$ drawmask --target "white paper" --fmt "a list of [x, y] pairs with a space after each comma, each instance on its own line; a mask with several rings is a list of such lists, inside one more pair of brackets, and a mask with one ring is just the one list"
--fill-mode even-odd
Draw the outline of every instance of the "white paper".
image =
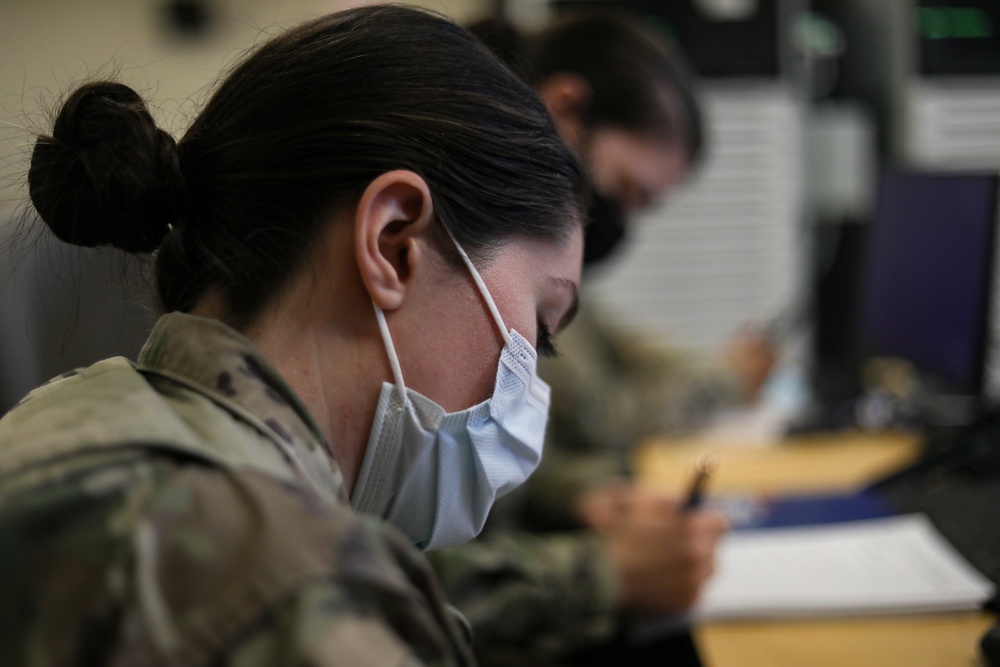
[[787, 617], [888, 614], [978, 609], [993, 593], [993, 584], [968, 564], [938, 532], [924, 515], [916, 514], [865, 521], [729, 533], [717, 549], [716, 571], [694, 613], [700, 619]]

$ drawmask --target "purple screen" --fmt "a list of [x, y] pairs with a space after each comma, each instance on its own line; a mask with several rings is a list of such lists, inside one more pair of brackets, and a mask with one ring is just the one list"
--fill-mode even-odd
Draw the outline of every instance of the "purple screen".
[[906, 358], [924, 371], [962, 391], [977, 392], [981, 390], [982, 368], [989, 307], [993, 239], [997, 207], [997, 176], [993, 174], [952, 174], [890, 173], [882, 177], [878, 215], [871, 233], [862, 305], [862, 343], [868, 353]]

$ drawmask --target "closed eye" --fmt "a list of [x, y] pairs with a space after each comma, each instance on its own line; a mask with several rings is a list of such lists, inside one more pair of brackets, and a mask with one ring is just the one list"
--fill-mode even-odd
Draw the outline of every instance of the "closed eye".
[[539, 321], [536, 346], [537, 352], [542, 356], [552, 358], [558, 357], [559, 353], [556, 347], [554, 337], [550, 330], [543, 324]]

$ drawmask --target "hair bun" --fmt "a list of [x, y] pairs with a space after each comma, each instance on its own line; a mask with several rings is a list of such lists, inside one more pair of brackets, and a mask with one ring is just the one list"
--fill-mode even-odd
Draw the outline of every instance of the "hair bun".
[[168, 133], [158, 128], [141, 97], [129, 87], [114, 82], [94, 82], [80, 87], [64, 103], [54, 125], [52, 136], [40, 136], [35, 143], [28, 177], [30, 197], [40, 216], [60, 240], [85, 247], [110, 245], [132, 253], [151, 252], [159, 247], [168, 231], [168, 225], [177, 221], [183, 199], [183, 184], [176, 143]]

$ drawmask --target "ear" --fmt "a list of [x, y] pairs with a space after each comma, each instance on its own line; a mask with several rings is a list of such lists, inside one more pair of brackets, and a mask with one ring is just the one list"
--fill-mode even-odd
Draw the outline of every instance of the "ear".
[[584, 78], [577, 74], [569, 72], [557, 72], [546, 79], [538, 88], [538, 93], [553, 120], [557, 130], [562, 138], [573, 147], [577, 149], [584, 131], [583, 118], [585, 112], [592, 100], [592, 89]]
[[427, 183], [413, 171], [395, 170], [381, 175], [368, 185], [361, 197], [354, 218], [356, 258], [362, 279], [374, 303], [384, 311], [393, 311], [401, 306], [411, 285], [415, 268], [426, 259], [427, 240], [431, 232], [434, 215], [432, 200]]

